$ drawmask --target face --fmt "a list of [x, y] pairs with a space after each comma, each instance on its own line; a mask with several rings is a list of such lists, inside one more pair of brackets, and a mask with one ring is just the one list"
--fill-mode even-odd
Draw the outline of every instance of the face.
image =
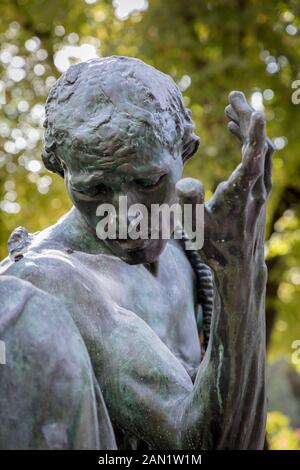
[[[114, 206], [116, 213], [116, 239], [107, 239], [103, 241], [114, 254], [130, 264], [151, 263], [158, 259], [167, 242], [162, 236], [164, 223], [170, 223], [161, 218], [159, 226], [154, 228], [158, 230], [158, 239], [151, 238], [134, 240], [130, 238], [120, 239], [120, 225], [123, 221], [118, 217], [120, 196], [126, 197], [127, 209], [134, 204], [143, 204], [149, 213], [148, 222], [150, 234], [150, 217], [152, 204], [166, 204], [170, 206], [176, 202], [175, 185], [182, 175], [182, 159], [178, 149], [174, 155], [159, 144], [155, 146], [144, 144], [142, 152], [135, 152], [134, 156], [130, 156], [130, 151], [128, 151], [128, 158], [117, 161], [109, 170], [105, 169], [100, 155], [96, 155], [91, 159], [88, 150], [86, 156], [82, 154], [82, 151], [73, 153], [69, 164], [65, 166], [65, 181], [68, 192], [75, 206], [80, 212], [89, 226], [95, 230], [102, 217], [97, 216], [97, 208], [103, 204], [110, 204]], [[131, 221], [126, 219], [127, 228]], [[171, 233], [173, 228], [171, 223]]]

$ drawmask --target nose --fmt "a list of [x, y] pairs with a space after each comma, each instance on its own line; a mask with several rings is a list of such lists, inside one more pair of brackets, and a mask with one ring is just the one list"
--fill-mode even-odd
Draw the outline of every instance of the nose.
[[121, 191], [114, 195], [113, 204], [116, 210], [116, 224], [117, 236], [121, 238], [126, 234], [126, 239], [127, 237], [129, 224], [135, 220], [135, 216], [129, 214], [129, 208], [134, 204], [138, 203], [136, 195], [132, 191], [126, 190], [128, 191]]

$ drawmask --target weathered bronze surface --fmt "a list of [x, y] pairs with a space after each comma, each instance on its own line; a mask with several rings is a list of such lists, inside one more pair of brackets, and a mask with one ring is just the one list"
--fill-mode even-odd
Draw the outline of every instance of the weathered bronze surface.
[[[14, 230], [9, 242], [10, 257], [2, 261], [0, 283], [0, 338], [6, 345], [6, 365], [0, 365], [0, 449], [79, 449], [149, 448], [160, 449], [258, 449], [263, 447], [265, 427], [265, 328], [264, 307], [266, 276], [264, 254], [265, 204], [271, 185], [271, 158], [273, 149], [265, 134], [265, 120], [262, 113], [253, 111], [241, 92], [231, 92], [226, 112], [229, 118], [229, 128], [243, 144], [241, 163], [227, 181], [219, 186], [205, 209], [205, 242], [199, 260], [194, 252], [189, 258], [178, 240], [120, 241], [100, 241], [95, 232], [97, 206], [102, 202], [117, 203], [120, 194], [126, 195], [129, 203], [170, 204], [177, 200], [175, 185], [182, 200], [194, 203], [203, 201], [202, 187], [180, 182], [184, 162], [196, 152], [199, 143], [189, 111], [184, 106], [180, 92], [171, 78], [136, 59], [123, 57], [109, 57], [71, 66], [52, 88], [46, 107], [44, 162], [47, 168], [62, 176], [75, 207], [54, 225], [37, 234], [28, 234], [25, 228]], [[197, 325], [198, 302], [195, 270], [206, 265], [213, 271], [215, 296], [209, 343], [202, 362]], [[210, 286], [208, 269], [203, 278], [202, 293]]]

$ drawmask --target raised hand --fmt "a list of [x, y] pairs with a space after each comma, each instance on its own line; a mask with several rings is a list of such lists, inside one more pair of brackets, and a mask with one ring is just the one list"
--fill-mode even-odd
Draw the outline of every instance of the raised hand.
[[263, 249], [265, 218], [265, 212], [264, 207], [269, 193], [271, 189], [272, 157], [274, 150], [272, 143], [266, 138], [265, 123], [265, 117], [263, 113], [252, 109], [247, 102], [243, 93], [234, 91], [229, 96], [229, 104], [225, 111], [230, 120], [228, 126], [229, 130], [242, 142], [242, 157], [241, 162], [226, 182], [221, 183], [212, 197], [206, 205], [205, 218], [205, 241], [203, 249], [203, 254], [207, 262], [215, 269], [221, 268], [227, 264], [236, 265], [242, 259], [251, 257], [256, 249], [263, 258]]

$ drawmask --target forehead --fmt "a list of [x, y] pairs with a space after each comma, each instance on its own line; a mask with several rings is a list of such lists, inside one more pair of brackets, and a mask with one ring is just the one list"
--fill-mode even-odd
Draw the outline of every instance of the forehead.
[[177, 131], [175, 120], [166, 112], [150, 113], [140, 108], [129, 106], [123, 109], [108, 107], [96, 109], [94, 114], [81, 117], [81, 123], [74, 119], [69, 127], [63, 140], [63, 153], [61, 157], [69, 163], [71, 167], [80, 169], [82, 167], [96, 167], [103, 170], [118, 168], [123, 163], [130, 163], [138, 167], [147, 165], [151, 162], [155, 165], [165, 164], [170, 159], [176, 158], [180, 150], [181, 136]]
[[133, 150], [128, 149], [127, 158], [116, 158], [103, 162], [103, 156], [100, 154], [88, 155], [84, 156], [82, 153], [78, 158], [82, 165], [73, 165], [76, 159], [72, 158], [71, 164], [69, 167], [71, 183], [74, 187], [79, 189], [88, 185], [92, 186], [98, 183], [105, 182], [112, 184], [116, 182], [155, 175], [165, 174], [171, 171], [173, 167], [180, 165], [181, 159], [179, 153], [176, 155], [158, 144], [152, 148], [146, 147], [137, 152]]

